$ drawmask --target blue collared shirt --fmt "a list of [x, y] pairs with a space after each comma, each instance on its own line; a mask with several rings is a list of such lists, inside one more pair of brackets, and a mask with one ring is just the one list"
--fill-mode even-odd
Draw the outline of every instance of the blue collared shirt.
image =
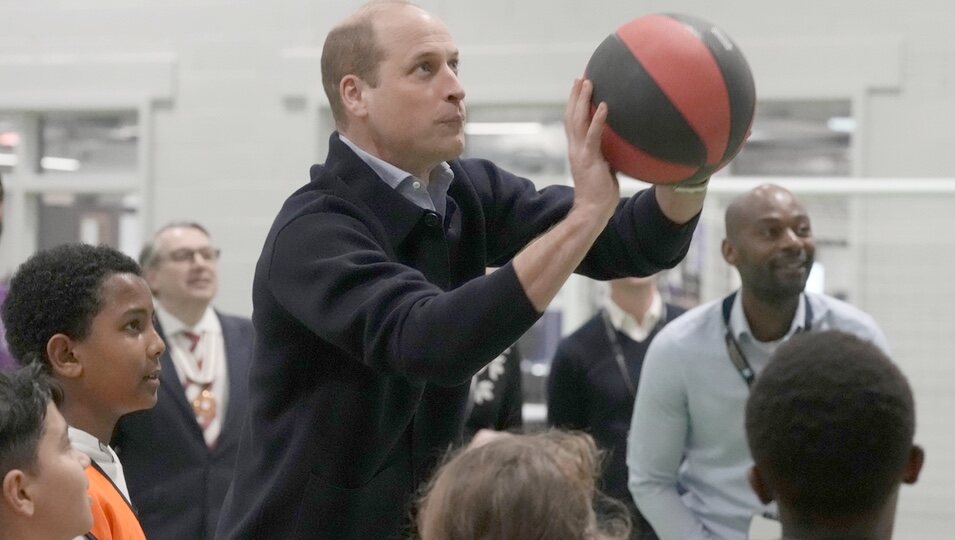
[[427, 183], [417, 178], [410, 173], [367, 152], [340, 133], [338, 138], [350, 148], [387, 184], [404, 197], [419, 207], [428, 210], [434, 211], [444, 216], [446, 212], [446, 205], [447, 193], [454, 175], [449, 165], [444, 161], [432, 170]]

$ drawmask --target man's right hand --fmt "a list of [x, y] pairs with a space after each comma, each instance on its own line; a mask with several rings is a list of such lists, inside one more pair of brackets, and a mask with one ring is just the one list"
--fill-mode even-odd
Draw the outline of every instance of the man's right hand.
[[593, 86], [590, 80], [577, 78], [574, 83], [565, 111], [565, 132], [567, 137], [570, 166], [575, 188], [574, 210], [593, 212], [602, 219], [602, 225], [612, 216], [620, 198], [619, 185], [601, 151], [601, 137], [606, 121], [608, 110], [606, 103], [600, 103], [591, 118], [591, 102]]

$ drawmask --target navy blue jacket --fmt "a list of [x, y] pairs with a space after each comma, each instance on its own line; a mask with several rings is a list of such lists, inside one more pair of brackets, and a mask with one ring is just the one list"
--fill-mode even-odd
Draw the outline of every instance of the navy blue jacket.
[[[118, 423], [112, 443], [121, 459], [130, 494], [147, 538], [151, 540], [197, 540], [213, 538], [221, 506], [231, 482], [242, 424], [247, 414], [248, 393], [247, 376], [253, 349], [253, 328], [250, 319], [217, 313], [222, 329], [228, 369], [229, 385], [228, 407], [215, 448], [209, 450], [178, 376], [168, 348], [161, 358], [161, 382], [156, 407], [125, 416]], [[161, 328], [157, 328], [163, 339], [168, 340]]]
[[[404, 536], [413, 495], [442, 453], [461, 436], [470, 377], [514, 342], [540, 317], [527, 298], [509, 261], [526, 244], [563, 218], [571, 207], [574, 192], [566, 186], [537, 191], [532, 184], [481, 160], [450, 161], [454, 174], [444, 215], [420, 209], [389, 187], [333, 133], [326, 164], [311, 167], [311, 182], [290, 196], [276, 218], [257, 265], [253, 285], [253, 319], [257, 338], [250, 378], [250, 414], [241, 439], [236, 474], [220, 518], [217, 539], [277, 538], [382, 539]], [[651, 190], [623, 202], [579, 271], [598, 278], [648, 274], [676, 264], [685, 255], [695, 222], [678, 227], [662, 215]], [[485, 276], [487, 266], [502, 267]]]

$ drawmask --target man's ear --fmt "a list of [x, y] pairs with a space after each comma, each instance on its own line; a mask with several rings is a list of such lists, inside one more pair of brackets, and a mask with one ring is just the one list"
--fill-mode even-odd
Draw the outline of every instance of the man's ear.
[[157, 272], [155, 265], [143, 268], [143, 278], [146, 282], [149, 288], [151, 293], [155, 296], [154, 282]]
[[79, 377], [82, 373], [82, 365], [75, 356], [73, 352], [75, 343], [73, 339], [60, 332], [51, 337], [47, 343], [47, 354], [53, 374], [61, 376], [65, 378], [72, 379]]
[[907, 484], [913, 484], [917, 482], [921, 470], [924, 464], [925, 456], [924, 450], [919, 445], [914, 445], [910, 450], [904, 471], [902, 481]]
[[726, 262], [732, 266], [735, 266], [737, 254], [735, 248], [729, 240], [724, 238], [721, 244], [721, 252], [723, 257]]
[[34, 512], [34, 502], [29, 491], [29, 478], [22, 470], [14, 469], [7, 472], [3, 479], [2, 486], [2, 497], [5, 504], [16, 513], [23, 516], [28, 517], [32, 516]]
[[359, 117], [363, 117], [367, 115], [366, 91], [366, 83], [356, 75], [350, 74], [344, 76], [339, 83], [339, 92], [342, 103], [351, 116]]
[[764, 480], [756, 465], [750, 467], [747, 475], [749, 483], [755, 493], [763, 504], [770, 504], [774, 499], [774, 495], [769, 487]]

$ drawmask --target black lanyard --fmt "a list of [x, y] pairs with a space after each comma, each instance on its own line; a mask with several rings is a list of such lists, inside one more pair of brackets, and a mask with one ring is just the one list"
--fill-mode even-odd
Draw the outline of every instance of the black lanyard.
[[[746, 383], [748, 387], [752, 385], [755, 375], [732, 331], [730, 324], [730, 320], [731, 310], [738, 291], [735, 291], [724, 299], [722, 303], [722, 311], [724, 323], [726, 331], [725, 336], [725, 340], [728, 356]], [[813, 317], [812, 308], [808, 296], [804, 295], [805, 301], [805, 317], [802, 329], [798, 329], [797, 333], [801, 331], [810, 331]]]
[[[619, 369], [631, 398], [635, 398], [636, 392], [626, 361], [622, 348], [617, 335], [617, 331], [611, 322], [608, 310], [604, 309], [601, 312], [605, 330]], [[667, 315], [666, 304], [663, 304], [660, 318], [656, 324], [647, 335], [648, 340], [654, 331], [663, 324], [665, 324]]]

